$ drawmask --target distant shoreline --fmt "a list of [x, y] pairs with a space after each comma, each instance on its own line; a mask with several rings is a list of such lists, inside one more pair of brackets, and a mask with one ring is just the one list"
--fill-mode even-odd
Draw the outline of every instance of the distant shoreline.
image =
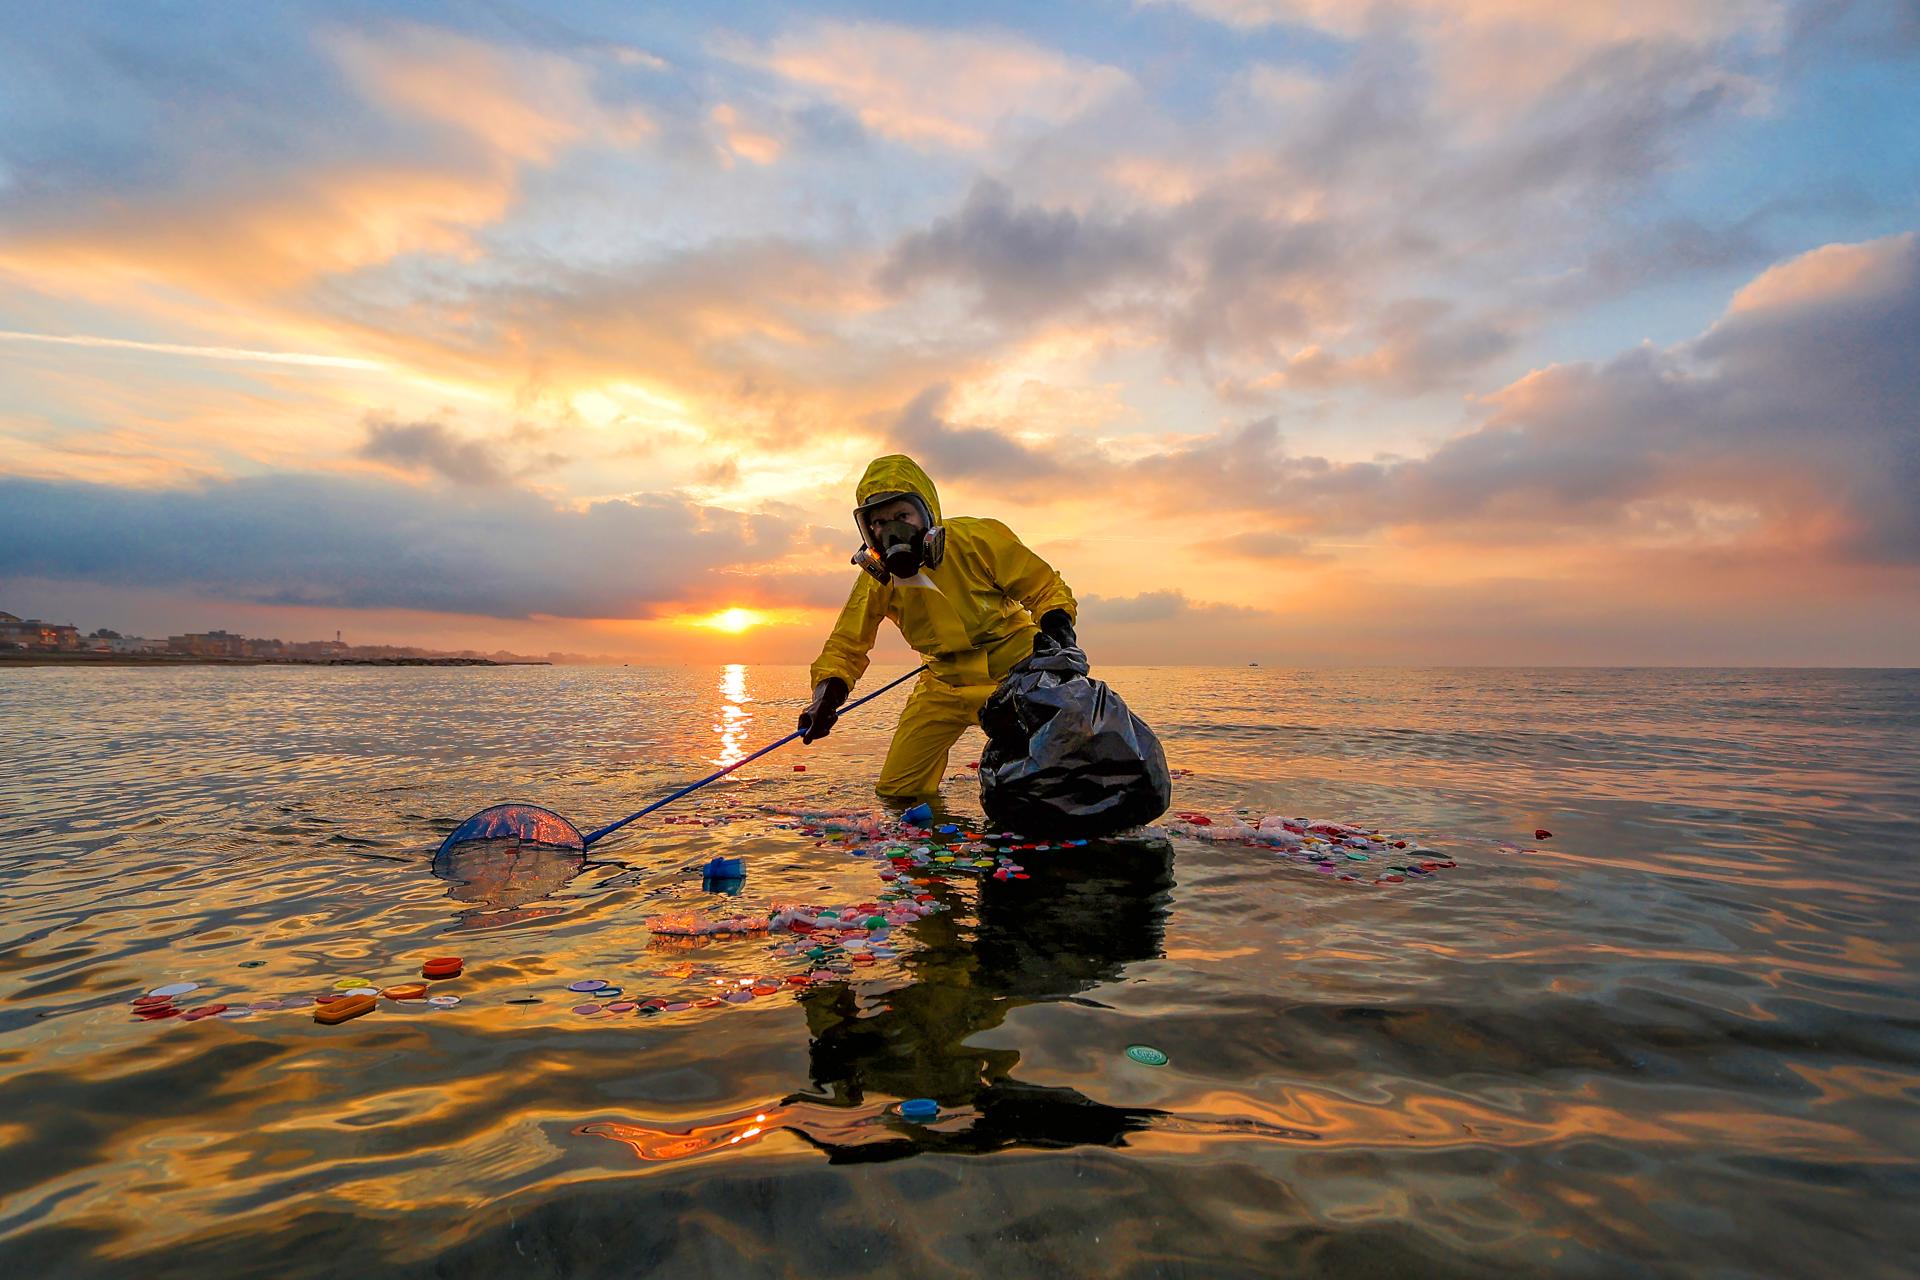
[[427, 666], [440, 667], [552, 665], [550, 661], [533, 659], [504, 661], [483, 658], [433, 657], [330, 658], [310, 659], [201, 656], [165, 654], [122, 654], [79, 651], [0, 651], [0, 665], [32, 666], [49, 665], [76, 666], [149, 666], [162, 667], [192, 665], [244, 666], [280, 665], [319, 667], [354, 666]]

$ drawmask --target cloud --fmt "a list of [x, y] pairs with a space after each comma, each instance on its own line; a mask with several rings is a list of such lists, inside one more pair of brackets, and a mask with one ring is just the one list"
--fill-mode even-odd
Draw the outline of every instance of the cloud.
[[[1002, 349], [1063, 318], [1096, 316], [1130, 346], [1159, 346], [1176, 376], [1198, 375], [1230, 402], [1351, 390], [1406, 399], [1460, 386], [1567, 308], [1630, 289], [1752, 265], [1770, 253], [1756, 222], [1736, 217], [1713, 229], [1662, 207], [1654, 193], [1705, 132], [1767, 105], [1769, 5], [1702, 4], [1538, 17], [1526, 5], [1413, 6], [1414, 22], [1392, 21], [1386, 10], [1312, 4], [1223, 9], [1222, 15], [1251, 23], [1274, 19], [1324, 24], [1349, 42], [1327, 67], [1248, 65], [1218, 87], [1204, 126], [1128, 107], [1044, 131], [947, 211], [895, 239], [877, 281], [907, 305], [938, 306], [943, 285], [956, 286]], [[1492, 77], [1475, 89], [1462, 79], [1469, 62]], [[1545, 42], [1552, 57], [1528, 55], [1529, 41]]]
[[1037, 317], [1062, 308], [1085, 304], [1113, 285], [1152, 280], [1165, 274], [1168, 245], [1156, 226], [1141, 216], [1112, 220], [1080, 215], [1071, 210], [1017, 205], [1007, 187], [990, 179], [976, 182], [960, 210], [897, 242], [879, 276], [881, 286], [898, 292], [932, 279], [947, 279], [976, 290], [986, 313], [1018, 319]]
[[726, 149], [731, 154], [760, 165], [771, 165], [779, 159], [784, 149], [779, 138], [763, 130], [752, 128], [745, 123], [739, 110], [731, 104], [721, 103], [712, 108], [710, 118], [723, 135]]
[[1184, 594], [1176, 590], [1145, 591], [1130, 597], [1110, 598], [1089, 594], [1080, 601], [1083, 617], [1104, 624], [1122, 624], [1164, 621], [1187, 612], [1192, 606]]
[[370, 417], [367, 422], [367, 437], [356, 451], [357, 457], [392, 464], [406, 470], [428, 471], [460, 485], [493, 486], [504, 483], [509, 475], [499, 459], [487, 443], [458, 436], [441, 423], [429, 421], [405, 423]]
[[1761, 551], [1871, 563], [1920, 564], [1920, 365], [1911, 356], [1920, 339], [1920, 234], [1910, 233], [1862, 244], [1827, 246], [1770, 269], [1737, 294], [1724, 316], [1704, 335], [1669, 349], [1636, 347], [1604, 363], [1569, 363], [1536, 371], [1483, 399], [1484, 422], [1420, 457], [1346, 463], [1289, 453], [1273, 418], [1260, 419], [1132, 461], [1108, 473], [1173, 509], [1200, 493], [1211, 506], [1264, 512], [1287, 531], [1313, 535], [1373, 529], [1415, 530], [1428, 540], [1496, 540], [1540, 544], [1562, 533], [1648, 545]]
[[1256, 561], [1277, 562], [1302, 561], [1312, 558], [1308, 539], [1269, 530], [1251, 530], [1197, 544], [1197, 549], [1208, 554]]
[[1055, 125], [1079, 116], [1128, 89], [1132, 82], [1123, 71], [1044, 48], [1013, 35], [921, 30], [886, 23], [820, 23], [782, 35], [763, 50], [742, 50], [739, 55], [817, 92], [854, 113], [871, 132], [915, 147], [975, 150], [986, 146], [998, 131], [1029, 124]]
[[578, 510], [558, 507], [527, 493], [496, 488], [471, 496], [382, 482], [303, 475], [285, 475], [210, 482], [184, 489], [151, 490], [0, 478], [0, 575], [136, 585], [177, 584], [230, 600], [269, 604], [411, 609], [497, 617], [640, 618], [654, 615], [665, 602], [707, 597], [727, 567], [775, 558], [789, 551], [800, 529], [791, 521], [697, 506], [665, 495], [601, 501]]
[[1778, 41], [1787, 6], [1779, 0], [1633, 0], [1603, 5], [1544, 5], [1525, 0], [1377, 0], [1373, 3], [1344, 0], [1138, 0], [1142, 4], [1177, 5], [1209, 19], [1242, 29], [1290, 24], [1357, 41], [1388, 27], [1403, 29], [1430, 48], [1444, 95], [1456, 110], [1516, 104], [1539, 97], [1599, 53], [1628, 46], [1709, 47], [1743, 37], [1764, 49]]
[[901, 410], [890, 426], [888, 438], [927, 468], [938, 484], [943, 477], [997, 479], [1006, 483], [1051, 478], [1060, 472], [1061, 464], [1047, 452], [1029, 446], [999, 432], [985, 428], [953, 425], [942, 418], [941, 412], [951, 389], [944, 383], [923, 390]]
[[[378, 19], [360, 26], [333, 24], [319, 32], [244, 33], [249, 56], [209, 59], [202, 47], [175, 47], [172, 35], [146, 29], [137, 41], [107, 40], [81, 23], [48, 39], [31, 66], [62, 110], [43, 123], [31, 116], [2, 147], [38, 158], [34, 184], [1, 194], [0, 270], [47, 290], [129, 304], [129, 285], [151, 289], [148, 305], [180, 313], [179, 288], [222, 302], [283, 303], [314, 282], [418, 254], [470, 260], [479, 254], [473, 232], [504, 219], [519, 194], [522, 169], [551, 164], [565, 147], [588, 140], [629, 145], [652, 127], [643, 112], [596, 99], [585, 64], [538, 48], [497, 45], [453, 30]], [[103, 102], [88, 100], [104, 84]]]
[[536, 164], [547, 163], [560, 148], [581, 138], [585, 123], [597, 114], [583, 65], [545, 51], [501, 48], [452, 32], [408, 22], [390, 22], [368, 29], [340, 28], [324, 35], [321, 40], [362, 94], [394, 114], [424, 121], [476, 142], [486, 152]]
[[1209, 623], [1224, 621], [1274, 621], [1273, 615], [1248, 606], [1192, 600], [1180, 589], [1147, 590], [1128, 597], [1105, 597], [1089, 594], [1080, 599], [1082, 623], [1097, 627], [1147, 625], [1186, 619], [1202, 619]]
[[1364, 385], [1383, 392], [1411, 396], [1459, 383], [1489, 362], [1511, 350], [1516, 339], [1509, 325], [1493, 320], [1456, 318], [1454, 305], [1437, 299], [1409, 299], [1382, 306], [1361, 336], [1370, 348], [1348, 356], [1315, 344], [1288, 357], [1280, 369], [1243, 386], [1229, 381], [1219, 387], [1224, 394], [1290, 389], [1321, 391], [1352, 385]]

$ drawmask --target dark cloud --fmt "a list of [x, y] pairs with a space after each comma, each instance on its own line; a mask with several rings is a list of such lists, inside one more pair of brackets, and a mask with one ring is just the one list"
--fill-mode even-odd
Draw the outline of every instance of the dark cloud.
[[887, 437], [927, 469], [937, 484], [945, 477], [1018, 481], [1051, 477], [1061, 469], [1056, 458], [991, 429], [952, 425], [940, 415], [950, 390], [944, 383], [923, 390], [903, 408], [890, 425]]
[[1259, 561], [1299, 561], [1313, 558], [1307, 539], [1271, 530], [1256, 529], [1198, 543], [1198, 549], [1209, 554]]
[[1775, 204], [1722, 226], [1711, 226], [1691, 217], [1675, 216], [1620, 227], [1602, 238], [1578, 265], [1542, 284], [1536, 293], [1540, 301], [1555, 307], [1573, 307], [1687, 276], [1712, 275], [1759, 266], [1777, 256], [1764, 224], [1784, 208]]
[[495, 486], [508, 480], [507, 471], [491, 447], [483, 442], [458, 436], [441, 423], [430, 421], [405, 423], [375, 418], [367, 420], [368, 436], [355, 452], [361, 458], [390, 464], [407, 470], [431, 472], [460, 485]]
[[1119, 624], [1163, 621], [1187, 612], [1192, 606], [1184, 594], [1176, 590], [1147, 591], [1131, 597], [1104, 597], [1089, 594], [1079, 602], [1083, 619], [1102, 623]]
[[[1353, 386], [1406, 398], [1457, 385], [1518, 344], [1554, 310], [1679, 277], [1750, 266], [1769, 254], [1757, 223], [1738, 219], [1717, 230], [1647, 212], [1646, 197], [1704, 132], [1752, 107], [1765, 71], [1729, 43], [1626, 39], [1594, 46], [1504, 116], [1464, 124], [1462, 114], [1488, 105], [1453, 101], [1434, 46], [1383, 11], [1356, 39], [1339, 70], [1280, 103], [1246, 87], [1225, 95], [1205, 134], [1154, 131], [1155, 160], [1192, 181], [1186, 198], [1133, 214], [1034, 199], [999, 181], [978, 182], [958, 209], [895, 241], [880, 282], [903, 293], [937, 281], [964, 284], [1006, 343], [1059, 316], [1096, 316], [1160, 334], [1176, 369], [1198, 369], [1230, 400]], [[1061, 190], [1045, 168], [1025, 170], [1022, 187]], [[1483, 299], [1471, 312], [1434, 301], [1459, 294]], [[1407, 281], [1418, 280], [1426, 296], [1406, 297]], [[1089, 169], [1082, 186], [1105, 180]]]
[[1379, 517], [1363, 503], [1381, 490], [1388, 468], [1378, 463], [1333, 463], [1322, 457], [1293, 455], [1286, 450], [1276, 418], [1266, 417], [1115, 467], [1113, 477], [1163, 510], [1252, 510], [1312, 523], [1318, 531], [1357, 527], [1354, 521], [1372, 521]]
[[1346, 463], [1288, 453], [1274, 418], [1259, 419], [1109, 470], [1108, 474], [1162, 507], [1257, 511], [1289, 532], [1314, 534], [1416, 526], [1445, 537], [1550, 540], [1563, 530], [1726, 540], [1870, 562], [1920, 563], [1920, 332], [1920, 233], [1868, 243], [1830, 246], [1773, 268], [1740, 293], [1724, 318], [1698, 339], [1671, 349], [1635, 348], [1606, 363], [1563, 364], [1529, 375], [1487, 400], [1485, 423], [1421, 457]]
[[958, 212], [936, 220], [927, 230], [910, 234], [896, 244], [877, 278], [884, 289], [904, 291], [931, 280], [950, 280], [976, 290], [984, 312], [1004, 319], [1029, 319], [1085, 306], [1116, 285], [1161, 278], [1167, 267], [1167, 241], [1159, 226], [1143, 215], [1112, 218], [1017, 203], [1007, 186], [989, 179], [976, 182]]
[[1208, 620], [1266, 618], [1273, 616], [1245, 606], [1193, 601], [1180, 589], [1148, 590], [1129, 597], [1107, 597], [1088, 595], [1079, 600], [1082, 626], [1118, 626], [1160, 622], [1191, 616]]
[[797, 529], [784, 520], [700, 507], [666, 496], [597, 502], [583, 510], [563, 509], [513, 489], [490, 489], [483, 495], [427, 491], [393, 483], [293, 475], [232, 480], [162, 491], [0, 478], [0, 574], [131, 585], [182, 584], [211, 595], [259, 603], [414, 609], [518, 618], [539, 614], [581, 618], [650, 616], [656, 604], [706, 592], [716, 569], [777, 557], [791, 548]]

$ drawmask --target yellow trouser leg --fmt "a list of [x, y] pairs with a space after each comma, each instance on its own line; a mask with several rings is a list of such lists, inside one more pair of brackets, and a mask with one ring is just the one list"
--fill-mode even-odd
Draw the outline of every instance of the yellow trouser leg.
[[937, 795], [951, 747], [966, 729], [977, 724], [978, 711], [993, 691], [993, 685], [955, 687], [925, 675], [916, 684], [899, 720], [875, 789], [882, 798], [919, 798]]

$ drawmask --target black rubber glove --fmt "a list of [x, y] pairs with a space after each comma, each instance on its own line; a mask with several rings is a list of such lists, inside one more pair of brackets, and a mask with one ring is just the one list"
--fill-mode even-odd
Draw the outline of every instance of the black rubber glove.
[[837, 720], [839, 709], [846, 700], [850, 692], [848, 684], [836, 677], [828, 677], [815, 687], [811, 704], [799, 714], [797, 727], [801, 734], [803, 743], [810, 743], [829, 734]]
[[1042, 632], [1062, 647], [1078, 647], [1073, 618], [1063, 609], [1053, 609], [1043, 615], [1038, 624]]

